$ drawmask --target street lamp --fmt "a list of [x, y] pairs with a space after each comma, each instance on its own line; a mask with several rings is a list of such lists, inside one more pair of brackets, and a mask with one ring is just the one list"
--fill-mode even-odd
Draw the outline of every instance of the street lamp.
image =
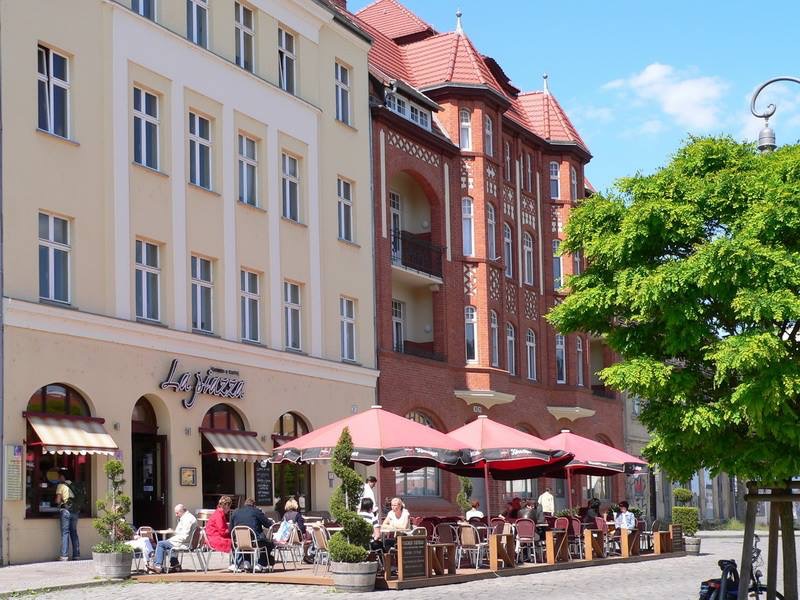
[[769, 126], [769, 118], [776, 112], [776, 106], [770, 103], [762, 113], [757, 112], [755, 106], [757, 98], [762, 90], [773, 83], [786, 81], [800, 84], [800, 78], [785, 76], [772, 78], [760, 85], [753, 95], [750, 107], [751, 112], [754, 116], [765, 120], [765, 127], [759, 132], [758, 145], [757, 147], [760, 152], [770, 152], [776, 148], [776, 139], [774, 131]]

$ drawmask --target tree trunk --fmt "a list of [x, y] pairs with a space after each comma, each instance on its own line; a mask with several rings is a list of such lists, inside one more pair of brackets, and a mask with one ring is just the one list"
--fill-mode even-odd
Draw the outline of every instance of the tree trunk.
[[785, 600], [798, 600], [798, 579], [797, 562], [793, 524], [792, 504], [789, 502], [779, 504], [782, 508], [781, 515], [781, 531], [783, 546], [783, 565], [784, 587], [783, 593]]
[[768, 584], [767, 600], [776, 600], [777, 578], [778, 550], [780, 514], [779, 504], [770, 504], [770, 510], [768, 551], [767, 586]]
[[[756, 501], [748, 498], [745, 521], [745, 529], [740, 567], [740, 578], [738, 592], [738, 598], [746, 598], [748, 589], [750, 582], [750, 576], [752, 568], [751, 562], [755, 529], [756, 507]], [[748, 482], [748, 495], [754, 495], [757, 491], [757, 485], [753, 482]]]

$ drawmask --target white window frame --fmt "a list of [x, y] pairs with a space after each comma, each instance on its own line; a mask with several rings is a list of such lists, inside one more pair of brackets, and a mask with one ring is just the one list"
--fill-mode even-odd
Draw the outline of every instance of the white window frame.
[[582, 254], [580, 250], [578, 250], [573, 253], [573, 275], [580, 275], [582, 271]]
[[471, 116], [472, 116], [471, 112], [465, 108], [459, 110], [459, 145], [461, 150], [470, 151], [472, 150]]
[[[71, 125], [71, 95], [70, 90], [71, 66], [69, 57], [41, 44], [37, 48], [37, 80], [46, 85], [46, 103], [47, 123], [45, 128], [38, 124], [39, 129], [66, 139], [70, 139]], [[64, 90], [65, 105], [64, 130], [63, 134], [55, 132], [55, 87]], [[56, 77], [53, 70], [54, 55], [64, 59], [66, 67], [66, 80]], [[40, 53], [44, 55], [46, 74], [38, 71], [38, 58]], [[41, 112], [41, 107], [37, 106], [37, 110]], [[38, 122], [38, 111], [37, 113], [37, 124]], [[40, 97], [37, 101], [41, 101]]]
[[356, 322], [355, 318], [356, 310], [356, 301], [343, 295], [339, 299], [340, 325], [340, 341], [341, 359], [345, 361], [356, 362]]
[[391, 307], [392, 311], [392, 333], [393, 351], [398, 352], [404, 352], [404, 344], [405, 326], [404, 322], [405, 314], [405, 304], [399, 300], [392, 299]]
[[536, 350], [536, 334], [529, 328], [526, 334], [526, 347], [527, 369], [527, 378], [531, 381], [537, 381], [537, 368], [536, 361], [537, 363]]
[[431, 115], [430, 111], [412, 102], [410, 102], [408, 119], [424, 129], [430, 131], [431, 123]]
[[[240, 269], [240, 339], [244, 341], [259, 343], [261, 339], [261, 333], [260, 329], [261, 321], [260, 314], [261, 310], [260, 293], [260, 281], [261, 277], [259, 273], [245, 269]], [[255, 323], [251, 322], [251, 312], [250, 308], [255, 303]], [[250, 335], [254, 324], [255, 326], [255, 336]]]
[[[282, 216], [287, 219], [295, 222], [300, 223], [301, 219], [300, 178], [300, 158], [282, 151], [281, 158], [282, 188]], [[294, 165], [294, 172], [292, 174], [291, 165]], [[294, 201], [292, 198], [292, 190], [294, 190]]]
[[338, 225], [338, 238], [343, 241], [354, 242], [353, 209], [353, 202], [352, 193], [353, 183], [349, 180], [345, 179], [341, 177], [337, 177], [337, 203]]
[[[477, 309], [473, 306], [466, 306], [464, 311], [465, 325], [465, 354], [466, 362], [471, 364], [478, 362], [478, 346], [477, 323]], [[469, 346], [469, 339], [471, 335], [473, 343], [473, 355], [470, 357]]]
[[494, 206], [488, 202], [486, 205], [487, 219], [487, 259], [494, 260], [497, 258], [496, 245], [496, 212]]
[[499, 326], [497, 314], [494, 310], [490, 310], [490, 364], [494, 367], [499, 367], [500, 360], [499, 357]]
[[[278, 28], [278, 51], [279, 73], [279, 87], [290, 94], [295, 94], [297, 86], [296, 73], [296, 35], [288, 31], [282, 27]], [[287, 42], [291, 42], [291, 49], [289, 45]], [[291, 77], [287, 76], [291, 73]]]
[[530, 285], [534, 285], [534, 249], [533, 238], [529, 232], [523, 232], [523, 279], [525, 284]]
[[[214, 265], [211, 259], [197, 255], [191, 255], [191, 282], [193, 302], [192, 326], [193, 330], [209, 333], [213, 332], [214, 315], [213, 284], [214, 279], [213, 274]], [[211, 290], [208, 297], [209, 305], [209, 316], [210, 322], [208, 328], [203, 328], [202, 324], [203, 304], [203, 289]], [[209, 270], [209, 279], [207, 280], [202, 278], [202, 265], [204, 262], [208, 264]]]
[[[204, 48], [208, 47], [209, 32], [208, 27], [209, 22], [208, 15], [208, 0], [186, 0], [187, 12], [187, 39], [192, 42]], [[199, 26], [201, 19], [203, 23], [202, 31]]]
[[493, 157], [493, 120], [489, 115], [485, 115], [484, 122], [484, 153], [488, 156]]
[[553, 288], [557, 291], [563, 287], [563, 256], [559, 253], [561, 241], [562, 240], [554, 239], [551, 244], [552, 248], [553, 270]]
[[515, 327], [510, 323], [506, 323], [506, 349], [507, 369], [510, 375], [517, 375], [516, 354], [516, 344]]
[[302, 293], [301, 286], [296, 283], [288, 281], [284, 281], [283, 287], [284, 311], [284, 346], [286, 350], [302, 351]]
[[505, 264], [505, 276], [508, 278], [513, 278], [513, 235], [511, 227], [509, 224], [504, 222], [503, 227], [503, 257]]
[[584, 361], [583, 342], [582, 338], [578, 336], [576, 339], [576, 381], [577, 385], [582, 387], [585, 385], [584, 378]]
[[[235, 59], [238, 66], [250, 72], [254, 72], [255, 46], [255, 32], [254, 27], [256, 15], [255, 10], [240, 2], [235, 2], [235, 45], [236, 55]], [[248, 11], [250, 14], [250, 21], [253, 26], [247, 26], [244, 17]], [[245, 41], [249, 36], [250, 42], [250, 52], [248, 57], [246, 52], [247, 46]]]
[[[556, 333], [555, 340], [555, 349], [556, 371], [556, 384], [566, 384], [567, 382], [566, 346], [565, 336]], [[561, 369], [559, 369], [559, 360], [561, 365]]]
[[[259, 206], [258, 191], [258, 141], [243, 133], [238, 133], [238, 177], [239, 189], [238, 193], [239, 201], [250, 206]], [[248, 146], [252, 147], [252, 153], [250, 153]], [[252, 202], [248, 197], [252, 195]]]
[[[211, 135], [212, 127], [212, 123], [211, 119], [191, 110], [189, 113], [189, 141], [190, 163], [190, 183], [208, 190], [212, 190], [213, 180], [213, 163]], [[208, 164], [206, 165], [207, 171], [208, 185], [203, 185], [201, 171], [201, 146], [207, 149]], [[208, 137], [204, 138], [200, 133], [200, 127], [202, 120], [208, 124]], [[194, 166], [194, 179], [192, 179], [192, 166]]]
[[[37, 218], [37, 232], [39, 225], [38, 219], [42, 216], [48, 217], [48, 234], [46, 239], [37, 235], [39, 247], [47, 248], [48, 262], [48, 287], [46, 295], [42, 295], [39, 285], [39, 297], [43, 299], [64, 304], [71, 304], [71, 224], [69, 219], [44, 212], [39, 212]], [[66, 299], [55, 298], [55, 252], [62, 252], [66, 254]], [[67, 239], [66, 243], [55, 241], [55, 220], [62, 221], [66, 224]]]
[[335, 63], [335, 92], [336, 114], [336, 119], [344, 124], [351, 125], [351, 118], [352, 112], [350, 98], [351, 96], [350, 91], [351, 71], [350, 67], [344, 65], [337, 60]]
[[[159, 170], [160, 158], [160, 100], [159, 96], [139, 86], [134, 86], [133, 93], [134, 137], [134, 162], [155, 170]], [[147, 127], [148, 123], [155, 128], [155, 152], [154, 163], [150, 164], [150, 157], [147, 152], [149, 147], [147, 143]], [[154, 98], [155, 116], [147, 112], [147, 102], [148, 96]], [[137, 132], [140, 140], [140, 156], [138, 161], [136, 158], [136, 145], [135, 141]], [[139, 104], [137, 109], [137, 90], [139, 94]]]
[[464, 256], [471, 257], [475, 255], [474, 224], [474, 204], [473, 199], [465, 196], [462, 200], [462, 243]]
[[533, 192], [533, 174], [532, 157], [530, 153], [526, 153], [526, 188], [528, 192]]
[[157, 7], [156, 0], [133, 0], [132, 5], [132, 10], [141, 16], [142, 16], [151, 20], [156, 21], [157, 11]]
[[511, 160], [511, 146], [509, 141], [505, 139], [504, 144], [504, 176], [507, 181], [512, 181]]
[[555, 161], [551, 161], [549, 164], [550, 192], [550, 198], [556, 200], [560, 199], [560, 167], [559, 163]]
[[[160, 305], [160, 245], [145, 240], [135, 239], [135, 280], [136, 296], [135, 308], [141, 303], [141, 313], [136, 309], [136, 318], [158, 322], [161, 316]], [[147, 316], [151, 308], [148, 304], [150, 287], [148, 275], [155, 275], [156, 298], [155, 317]], [[149, 247], [155, 249], [155, 265], [150, 264], [147, 259]], [[141, 290], [141, 301], [138, 297]], [[141, 255], [141, 261], [136, 257]]]
[[578, 198], [577, 172], [574, 166], [570, 166], [570, 198], [572, 202], [576, 202]]

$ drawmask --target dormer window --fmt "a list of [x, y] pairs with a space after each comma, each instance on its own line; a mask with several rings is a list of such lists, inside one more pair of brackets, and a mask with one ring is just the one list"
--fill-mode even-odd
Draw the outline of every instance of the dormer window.
[[430, 111], [411, 101], [394, 93], [388, 92], [385, 95], [385, 105], [388, 109], [410, 121], [429, 131], [431, 130], [431, 111]]

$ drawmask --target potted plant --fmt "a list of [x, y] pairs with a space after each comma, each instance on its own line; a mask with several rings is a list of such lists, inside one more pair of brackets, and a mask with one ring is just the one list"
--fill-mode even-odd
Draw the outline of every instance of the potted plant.
[[700, 550], [701, 538], [695, 536], [698, 529], [699, 521], [699, 511], [697, 507], [685, 506], [693, 499], [693, 495], [690, 490], [683, 488], [675, 488], [673, 492], [674, 499], [678, 506], [674, 506], [672, 512], [672, 523], [676, 525], [681, 525], [683, 530], [684, 548], [688, 554], [698, 555]]
[[109, 460], [104, 468], [110, 491], [106, 497], [96, 503], [98, 517], [93, 520], [93, 524], [103, 540], [92, 548], [93, 563], [98, 576], [111, 579], [128, 578], [131, 574], [133, 551], [124, 541], [132, 537], [132, 527], [124, 520], [131, 507], [131, 499], [122, 493], [124, 467], [120, 460]]
[[363, 483], [358, 473], [350, 466], [353, 449], [352, 439], [346, 427], [342, 432], [333, 454], [332, 471], [342, 482], [331, 497], [330, 511], [343, 530], [334, 534], [329, 541], [330, 568], [337, 591], [362, 592], [374, 590], [378, 563], [374, 561], [367, 561], [367, 549], [373, 527], [356, 512], [360, 502]]

